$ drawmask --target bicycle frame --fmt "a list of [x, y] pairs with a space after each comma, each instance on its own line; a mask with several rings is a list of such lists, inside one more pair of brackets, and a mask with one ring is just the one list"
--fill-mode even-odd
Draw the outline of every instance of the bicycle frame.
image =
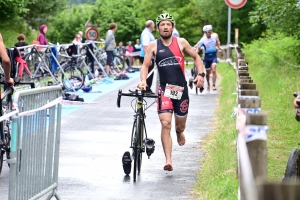
[[144, 97], [154, 98], [158, 98], [159, 110], [161, 107], [161, 94], [155, 95], [145, 95], [145, 91], [144, 90], [140, 91], [139, 90], [135, 90], [135, 92], [129, 93], [122, 93], [122, 90], [119, 90], [117, 102], [117, 106], [120, 107], [121, 96], [127, 96], [136, 97], [136, 102], [134, 110], [135, 111], [133, 127], [132, 128], [131, 143], [130, 147], [133, 151], [132, 156], [134, 160], [133, 180], [135, 183], [136, 179], [136, 174], [140, 173], [142, 158], [142, 153], [145, 152], [144, 135], [145, 133], [145, 140], [147, 139], [147, 135], [145, 123], [144, 119], [145, 119]]

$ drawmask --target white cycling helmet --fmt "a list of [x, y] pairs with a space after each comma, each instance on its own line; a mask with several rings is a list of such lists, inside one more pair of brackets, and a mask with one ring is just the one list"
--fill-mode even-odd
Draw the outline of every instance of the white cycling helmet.
[[203, 32], [211, 31], [213, 29], [212, 25], [205, 25], [203, 28]]

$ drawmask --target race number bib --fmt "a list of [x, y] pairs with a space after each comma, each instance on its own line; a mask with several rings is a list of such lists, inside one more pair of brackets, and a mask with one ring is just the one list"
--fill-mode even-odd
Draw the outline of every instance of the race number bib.
[[168, 97], [172, 99], [180, 100], [182, 96], [184, 88], [184, 87], [179, 86], [170, 84], [166, 84], [165, 93], [164, 91], [164, 96]]

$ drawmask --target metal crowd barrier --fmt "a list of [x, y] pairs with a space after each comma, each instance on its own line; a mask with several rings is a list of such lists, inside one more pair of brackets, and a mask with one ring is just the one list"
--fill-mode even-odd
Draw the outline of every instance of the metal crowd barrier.
[[47, 199], [54, 197], [57, 199], [61, 199], [57, 193], [58, 181], [58, 172], [61, 124], [61, 107], [60, 102], [62, 94], [62, 90], [60, 86], [52, 86], [16, 92], [14, 96], [14, 105], [18, 112], [12, 119], [11, 146], [11, 159], [7, 161], [10, 163], [9, 200], [33, 200], [48, 195]]

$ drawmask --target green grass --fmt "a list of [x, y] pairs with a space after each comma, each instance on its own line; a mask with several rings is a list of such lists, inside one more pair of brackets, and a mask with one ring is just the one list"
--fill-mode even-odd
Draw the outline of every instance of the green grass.
[[236, 95], [232, 94], [236, 90], [235, 79], [236, 81], [236, 76], [232, 67], [227, 64], [220, 63], [217, 70], [221, 81], [220, 88], [221, 92], [219, 100], [221, 103], [216, 113], [216, 116], [214, 120], [214, 129], [212, 133], [208, 135], [203, 144], [203, 150], [205, 151], [205, 155], [201, 168], [200, 174], [198, 176], [196, 185], [194, 191], [197, 199], [208, 199], [212, 200], [227, 199], [237, 199], [237, 190], [236, 167], [236, 150], [234, 142], [237, 133], [235, 127], [235, 118], [230, 117], [236, 104]]
[[[299, 83], [300, 79], [300, 68], [278, 63], [267, 67], [262, 63], [261, 65], [253, 60], [258, 58], [249, 56], [248, 57], [250, 75], [254, 81], [259, 91], [262, 102], [262, 111], [267, 114], [269, 127], [267, 144], [268, 152], [268, 181], [280, 181], [284, 174], [288, 158], [290, 153], [293, 148], [297, 147], [297, 143], [300, 142], [300, 135], [299, 124], [295, 119], [295, 110], [293, 107], [293, 92], [300, 91], [300, 87]], [[217, 110], [216, 115], [213, 132], [208, 135], [204, 143], [203, 149], [205, 153], [205, 157], [201, 165], [201, 170], [198, 175], [197, 182], [193, 192], [196, 194], [196, 199], [237, 199], [237, 189], [238, 183], [236, 175], [236, 146], [234, 142], [237, 132], [235, 129], [235, 118], [229, 118], [236, 104], [236, 96], [232, 94], [236, 89], [236, 76], [232, 68], [225, 64], [219, 64], [217, 71], [221, 78], [221, 91], [219, 100], [220, 104]], [[250, 64], [255, 62], [255, 66]]]

